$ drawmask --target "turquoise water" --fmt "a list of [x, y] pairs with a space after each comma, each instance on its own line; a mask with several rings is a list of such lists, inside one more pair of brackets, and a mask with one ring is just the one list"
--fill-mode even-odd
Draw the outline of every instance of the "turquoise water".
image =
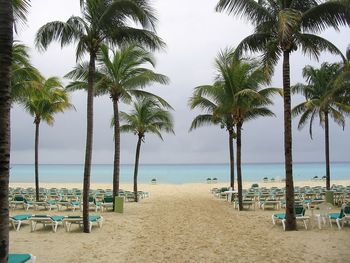
[[[229, 182], [229, 164], [158, 164], [156, 165], [140, 165], [139, 170], [139, 183], [149, 183], [152, 178], [156, 178], [159, 183], [172, 183], [176, 184], [205, 182], [206, 178], [211, 177], [217, 177], [219, 182]], [[57, 183], [82, 182], [83, 178], [83, 165], [39, 165], [40, 182], [53, 182]], [[284, 172], [284, 164], [279, 163], [275, 164], [243, 164], [243, 180], [251, 182], [261, 181], [265, 177], [279, 179], [283, 178]], [[305, 163], [301, 164], [294, 164], [294, 179], [297, 181], [308, 180], [315, 176], [322, 177], [325, 173], [325, 165], [321, 163]], [[10, 182], [34, 182], [34, 165], [21, 165], [17, 164], [13, 166], [12, 164]], [[91, 182], [100, 183], [112, 183], [113, 165], [92, 165], [92, 171]], [[350, 163], [332, 163], [331, 168], [331, 178], [335, 180], [343, 180], [350, 179]], [[121, 182], [132, 183], [134, 165], [121, 165]]]

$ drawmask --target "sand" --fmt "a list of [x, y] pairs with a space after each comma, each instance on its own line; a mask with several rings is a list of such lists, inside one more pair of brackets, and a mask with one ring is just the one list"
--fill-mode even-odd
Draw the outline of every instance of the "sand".
[[[215, 198], [209, 192], [210, 187], [227, 185], [225, 184], [192, 184], [176, 185], [160, 184], [156, 185], [144, 184], [139, 188], [150, 193], [150, 197], [138, 203], [126, 202], [124, 214], [116, 214], [112, 212], [106, 212], [102, 213], [105, 220], [102, 230], [95, 226], [90, 234], [81, 233], [78, 227], [73, 226], [72, 232], [65, 232], [61, 226], [56, 233], [38, 226], [37, 231], [30, 233], [30, 225], [24, 225], [19, 232], [10, 231], [10, 252], [29, 252], [37, 256], [37, 262], [176, 262], [318, 262], [350, 262], [350, 227], [346, 226], [340, 231], [334, 226], [331, 230], [330, 226], [320, 230], [315, 227], [306, 231], [300, 224], [299, 230], [294, 232], [284, 232], [280, 224], [273, 227], [270, 215], [276, 211], [256, 210], [239, 212], [233, 209], [232, 205], [222, 199]], [[80, 184], [41, 184], [46, 187], [80, 187]], [[78, 214], [81, 212], [47, 212], [41, 211], [41, 213], [59, 214], [66, 215]], [[296, 185], [323, 185], [323, 182], [297, 182]], [[94, 184], [91, 188], [112, 188], [106, 184]], [[262, 186], [272, 187], [280, 183], [258, 183]], [[335, 184], [350, 185], [350, 181], [340, 181]], [[132, 189], [132, 185], [122, 185], [122, 189]], [[16, 210], [10, 214], [22, 214], [24, 210]], [[33, 186], [26, 184], [12, 184], [11, 186]], [[252, 185], [247, 183], [246, 187]]]

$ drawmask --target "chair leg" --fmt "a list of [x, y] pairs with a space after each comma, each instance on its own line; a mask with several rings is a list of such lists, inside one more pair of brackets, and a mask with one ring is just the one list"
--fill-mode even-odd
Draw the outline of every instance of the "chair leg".
[[338, 218], [336, 220], [337, 225], [339, 230], [341, 230], [341, 228], [340, 221], [344, 221], [342, 219]]
[[287, 220], [283, 219], [282, 220], [282, 224], [284, 232], [285, 230], [285, 221]]
[[21, 223], [23, 222], [19, 221], [18, 220], [18, 224], [16, 230], [17, 231], [21, 230], [20, 229]]

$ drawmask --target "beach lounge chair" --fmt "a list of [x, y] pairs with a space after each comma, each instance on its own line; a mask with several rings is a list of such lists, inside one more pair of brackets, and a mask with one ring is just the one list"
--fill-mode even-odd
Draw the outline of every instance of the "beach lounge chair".
[[[81, 216], [67, 216], [69, 217], [65, 217], [63, 221], [64, 223], [65, 229], [68, 233], [69, 232], [72, 224], [78, 224], [80, 228], [81, 227], [83, 223], [83, 217]], [[89, 218], [89, 228], [90, 232], [91, 232], [93, 224], [95, 223], [100, 227], [98, 228], [102, 228], [103, 217], [99, 215], [90, 215]]]
[[101, 204], [101, 209], [102, 213], [104, 210], [105, 208], [107, 212], [108, 210], [108, 208], [112, 208], [113, 210], [113, 197], [111, 196], [107, 196], [109, 197], [105, 197], [103, 198], [103, 202]]
[[332, 228], [332, 220], [335, 220], [337, 224], [339, 230], [343, 227], [345, 222], [348, 221], [350, 221], [350, 204], [345, 204], [347, 205], [343, 205], [343, 206], [341, 209], [340, 213], [330, 213], [329, 215], [329, 219], [330, 225]]
[[36, 257], [31, 254], [26, 254], [10, 253], [8, 259], [8, 263], [27, 263], [32, 262], [30, 263], [35, 263], [36, 259]]
[[31, 218], [32, 215], [28, 214], [22, 214], [18, 215], [12, 216], [9, 218], [11, 224], [16, 231], [19, 231], [22, 223], [24, 221], [26, 221]]
[[[94, 209], [96, 213], [99, 209], [101, 209], [101, 202], [96, 201], [96, 198], [93, 196], [89, 196], [89, 209]], [[83, 205], [82, 202], [80, 206], [81, 210], [83, 210], [82, 205]]]
[[15, 195], [11, 201], [10, 202], [10, 206], [13, 210], [17, 208], [17, 206], [20, 206], [27, 210], [32, 207], [33, 207], [33, 202], [28, 200], [22, 195]]
[[58, 226], [60, 222], [61, 224], [65, 216], [59, 216], [41, 215], [34, 215], [29, 219], [31, 223], [31, 232], [35, 231], [37, 223], [39, 223], [43, 224], [44, 228], [47, 225], [51, 225], [52, 227], [53, 232], [56, 232]]
[[[309, 216], [305, 216], [305, 208], [302, 206], [295, 206], [294, 209], [296, 220], [300, 220], [303, 221], [305, 229], [307, 230], [307, 221], [311, 220]], [[285, 213], [279, 213], [277, 214], [273, 214], [272, 217], [272, 221], [273, 225], [275, 225], [277, 220], [280, 220], [282, 224], [283, 228], [284, 231], [285, 229], [285, 221], [286, 223]]]
[[154, 177], [151, 181], [151, 184], [157, 184], [157, 181]]

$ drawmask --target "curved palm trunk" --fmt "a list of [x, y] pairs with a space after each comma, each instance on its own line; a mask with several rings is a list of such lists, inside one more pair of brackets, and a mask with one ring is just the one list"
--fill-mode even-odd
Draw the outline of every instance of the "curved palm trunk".
[[286, 230], [296, 230], [296, 221], [294, 211], [294, 187], [292, 165], [292, 140], [291, 117], [291, 105], [290, 82], [290, 64], [289, 60], [290, 52], [285, 50], [283, 53], [283, 81], [284, 103], [284, 138], [285, 160], [286, 198]]
[[330, 160], [329, 143], [329, 119], [328, 112], [325, 112], [325, 150], [326, 168], [326, 186], [327, 190], [330, 190]]
[[229, 143], [230, 161], [230, 185], [234, 191], [234, 156], [233, 139], [233, 130], [231, 129], [229, 129]]
[[39, 198], [39, 170], [38, 163], [39, 139], [39, 131], [40, 119], [37, 117], [35, 117], [35, 122], [34, 120], [35, 126], [35, 181], [36, 197], [36, 201], [40, 201]]
[[0, 78], [0, 219], [0, 262], [7, 262], [8, 258], [9, 240], [9, 204], [8, 200], [9, 188], [10, 150], [10, 70], [12, 54], [13, 32], [13, 22], [12, 1], [8, 0], [0, 0]]
[[138, 137], [138, 141], [136, 151], [135, 159], [134, 176], [134, 185], [133, 189], [135, 197], [135, 202], [138, 202], [138, 196], [137, 191], [138, 193], [137, 183], [138, 171], [139, 161], [140, 149], [142, 141], [142, 135], [139, 135]]
[[239, 210], [241, 211], [243, 210], [242, 195], [242, 181], [241, 162], [241, 134], [242, 124], [240, 121], [237, 125], [237, 138], [236, 142], [237, 146], [236, 148], [237, 152], [237, 178], [238, 190], [238, 194]]
[[95, 70], [95, 54], [91, 51], [90, 56], [88, 77], [88, 81], [87, 104], [87, 128], [86, 141], [85, 160], [84, 171], [83, 194], [83, 230], [85, 233], [89, 233], [89, 220], [88, 222], [89, 214], [89, 204], [88, 204], [90, 184], [91, 168], [92, 151], [93, 137], [93, 102], [94, 94], [93, 85]]
[[115, 123], [114, 124], [114, 161], [113, 182], [113, 203], [114, 201], [116, 196], [118, 196], [119, 192], [120, 172], [120, 125], [119, 118], [118, 99], [113, 99], [113, 103], [114, 119]]

